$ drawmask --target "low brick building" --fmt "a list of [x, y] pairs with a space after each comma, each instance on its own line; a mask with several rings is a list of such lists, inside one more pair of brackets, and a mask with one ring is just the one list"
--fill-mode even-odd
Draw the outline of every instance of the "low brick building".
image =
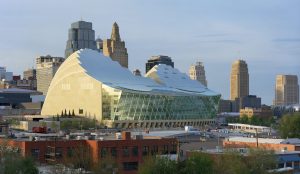
[[290, 139], [275, 139], [261, 138], [255, 139], [257, 138], [236, 137], [230, 137], [232, 138], [228, 138], [223, 141], [223, 147], [226, 148], [253, 148], [259, 146], [257, 147], [264, 148], [269, 150], [282, 151], [300, 151], [300, 139], [296, 138]]
[[[37, 139], [33, 141], [25, 140], [16, 140], [12, 139], [7, 141], [8, 145], [20, 148], [20, 153], [24, 156], [30, 156], [42, 163], [60, 163], [67, 162], [67, 160], [73, 160], [78, 162], [79, 158], [86, 161], [91, 160], [94, 164], [99, 164], [107, 159], [114, 160], [118, 166], [119, 170], [124, 174], [136, 174], [138, 167], [143, 161], [144, 157], [155, 155], [177, 154], [178, 150], [178, 142], [176, 138], [146, 137], [136, 136], [136, 138], [132, 138], [130, 132], [123, 132], [121, 138], [89, 140], [56, 139], [46, 140]], [[0, 139], [0, 142], [5, 140]]]

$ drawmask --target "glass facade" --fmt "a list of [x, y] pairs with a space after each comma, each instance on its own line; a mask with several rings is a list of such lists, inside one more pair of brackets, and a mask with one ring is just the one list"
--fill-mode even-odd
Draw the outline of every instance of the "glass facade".
[[102, 100], [103, 116], [104, 120], [176, 120], [199, 119], [212, 119], [216, 115], [217, 111], [218, 104], [220, 97], [219, 95], [215, 96], [206, 96], [198, 94], [198, 95], [193, 94], [189, 95], [185, 93], [164, 93], [163, 91], [149, 92], [143, 92], [124, 89], [120, 90], [115, 90], [109, 89], [104, 87], [102, 91]]

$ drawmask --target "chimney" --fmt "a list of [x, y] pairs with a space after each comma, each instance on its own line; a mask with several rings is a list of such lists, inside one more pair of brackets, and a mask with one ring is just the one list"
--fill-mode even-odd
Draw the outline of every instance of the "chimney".
[[123, 131], [122, 134], [122, 140], [130, 140], [131, 138], [131, 132], [127, 131]]

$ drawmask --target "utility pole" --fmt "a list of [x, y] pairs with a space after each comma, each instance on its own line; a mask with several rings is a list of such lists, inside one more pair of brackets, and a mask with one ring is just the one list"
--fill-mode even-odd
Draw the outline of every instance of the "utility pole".
[[256, 132], [256, 146], [258, 149], [258, 133], [257, 128], [255, 128]]

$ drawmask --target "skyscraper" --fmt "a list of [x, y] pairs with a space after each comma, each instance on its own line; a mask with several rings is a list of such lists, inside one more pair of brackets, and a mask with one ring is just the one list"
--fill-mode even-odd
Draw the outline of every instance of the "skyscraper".
[[79, 21], [71, 24], [71, 28], [69, 30], [68, 38], [65, 51], [65, 58], [69, 57], [72, 53], [80, 49], [86, 48], [93, 49], [95, 50], [96, 48], [95, 36], [95, 32], [92, 28], [92, 23], [90, 22], [83, 21]]
[[203, 85], [207, 87], [207, 81], [206, 79], [204, 66], [202, 62], [196, 62], [196, 64], [191, 65], [189, 69], [189, 77], [193, 80], [197, 80], [203, 84]]
[[231, 100], [235, 100], [237, 98], [241, 98], [249, 95], [249, 76], [247, 64], [244, 60], [236, 60], [232, 65], [230, 83], [230, 98]]
[[65, 59], [61, 57], [53, 57], [49, 55], [45, 56], [41, 56], [36, 59], [36, 70], [37, 86], [37, 90], [43, 93], [43, 95], [46, 95], [51, 82], [56, 72]]
[[23, 79], [28, 80], [36, 80], [36, 69], [35, 69], [31, 68], [33, 69], [28, 69], [23, 72]]
[[277, 75], [276, 78], [275, 94], [275, 98], [274, 105], [285, 105], [298, 104], [299, 102], [299, 88], [298, 79], [297, 75]]
[[153, 56], [147, 61], [146, 66], [146, 73], [156, 65], [161, 64], [165, 64], [173, 67], [174, 69], [174, 62], [172, 62], [172, 59], [170, 57], [162, 55], [157, 55], [159, 56]]
[[113, 25], [111, 36], [111, 38], [103, 41], [103, 54], [106, 56], [110, 57], [112, 60], [117, 61], [119, 62], [122, 67], [124, 67], [128, 68], [128, 55], [127, 50], [125, 46], [125, 42], [121, 40], [119, 32], [119, 28], [117, 23], [115, 22]]

